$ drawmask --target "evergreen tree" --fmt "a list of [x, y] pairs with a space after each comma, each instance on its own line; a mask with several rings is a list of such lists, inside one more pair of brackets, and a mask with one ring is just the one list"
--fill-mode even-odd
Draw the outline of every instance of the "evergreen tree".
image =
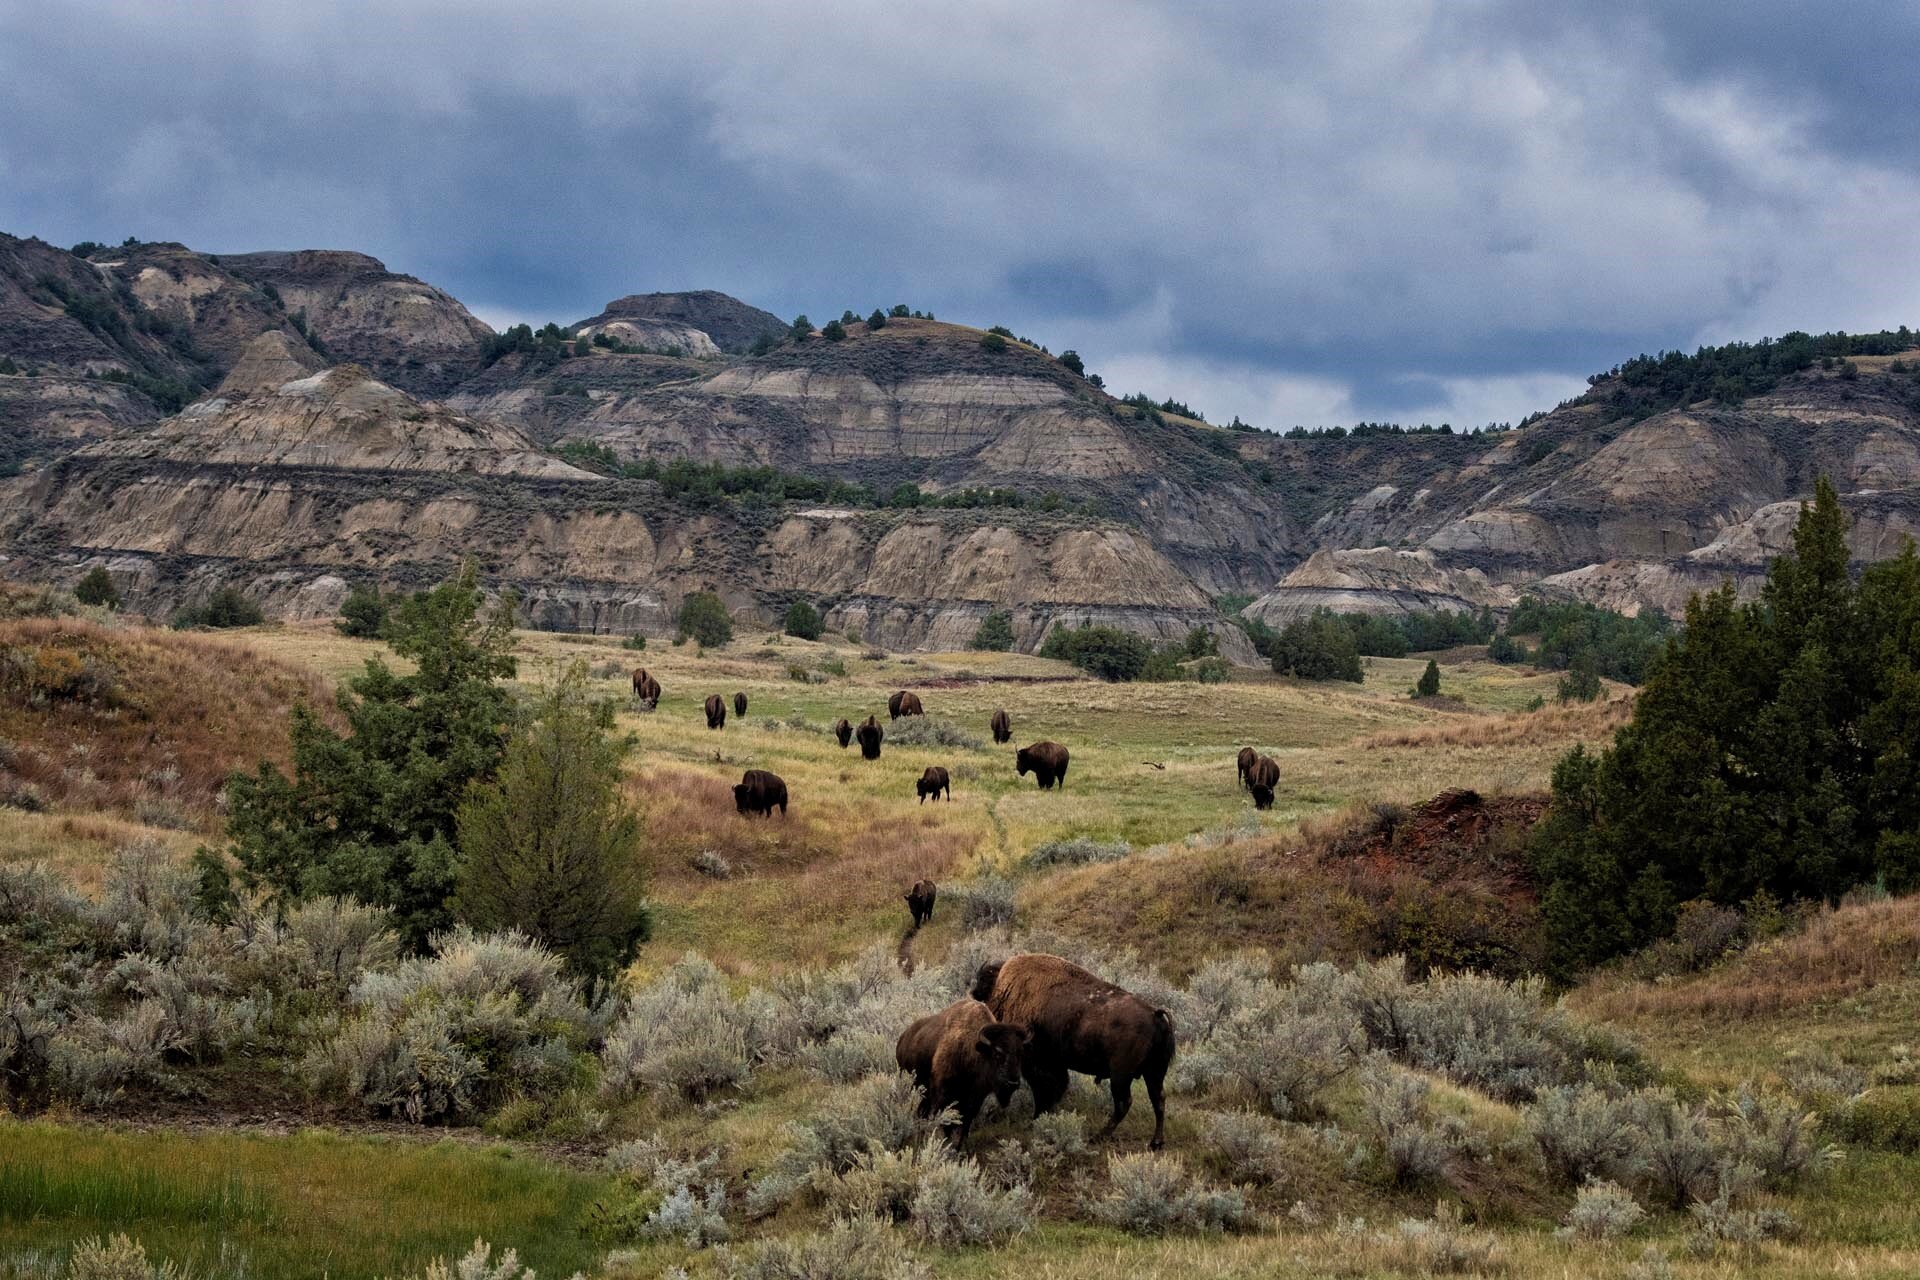
[[804, 313], [796, 317], [792, 323], [789, 331], [792, 338], [796, 341], [803, 341], [809, 337], [813, 331], [812, 325], [808, 317]]
[[887, 323], [887, 315], [877, 307], [867, 319], [866, 323], [868, 330], [877, 330], [885, 327]]
[[971, 647], [977, 650], [1003, 652], [1011, 650], [1015, 639], [1009, 611], [995, 611], [988, 614], [979, 625], [972, 639]]
[[353, 587], [341, 606], [341, 617], [335, 624], [339, 632], [350, 637], [363, 638], [374, 638], [379, 636], [387, 618], [388, 604], [377, 587], [369, 583]]
[[696, 592], [685, 598], [677, 615], [678, 635], [682, 638], [692, 638], [702, 646], [709, 648], [724, 646], [732, 639], [732, 620], [723, 601], [713, 592]]
[[1668, 933], [1679, 904], [1699, 897], [1733, 906], [1763, 891], [1777, 898], [1831, 900], [1858, 884], [1877, 881], [1898, 892], [1920, 886], [1920, 774], [1914, 767], [1920, 738], [1920, 565], [1910, 544], [1900, 558], [1870, 567], [1856, 584], [1849, 576], [1843, 514], [1832, 486], [1822, 479], [1796, 525], [1792, 551], [1773, 564], [1760, 600], [1742, 606], [1729, 587], [1697, 597], [1636, 701], [1634, 717], [1602, 754], [1576, 749], [1555, 768], [1553, 808], [1536, 834], [1534, 853], [1556, 965], [1564, 974]]
[[1267, 651], [1276, 673], [1306, 680], [1341, 680], [1356, 683], [1364, 682], [1364, 674], [1353, 630], [1328, 609], [1319, 608], [1306, 618], [1296, 619], [1276, 634], [1266, 637]]
[[796, 600], [787, 610], [784, 621], [784, 634], [808, 640], [818, 640], [825, 628], [820, 614], [811, 603]]
[[491, 776], [500, 759], [514, 707], [502, 681], [514, 675], [511, 598], [505, 599], [483, 619], [475, 572], [469, 565], [457, 578], [397, 605], [390, 613], [385, 639], [395, 654], [415, 660], [416, 673], [399, 676], [376, 656], [338, 693], [337, 706], [349, 729], [343, 737], [308, 707], [296, 705], [291, 718], [293, 773], [289, 778], [270, 762], [230, 780], [228, 834], [242, 883], [284, 902], [316, 894], [342, 895], [393, 909], [405, 940], [416, 951], [454, 921], [447, 903], [453, 887], [455, 814], [470, 783]]
[[452, 906], [459, 919], [482, 931], [518, 928], [562, 956], [577, 975], [607, 977], [625, 965], [648, 930], [638, 818], [623, 796], [621, 763], [633, 740], [614, 736], [612, 704], [593, 700], [586, 665], [576, 661], [555, 684], [538, 694], [530, 721], [509, 741], [495, 777], [474, 783], [456, 814], [459, 860]]
[[1575, 656], [1567, 672], [1558, 683], [1556, 696], [1560, 702], [1594, 702], [1601, 695], [1603, 688], [1592, 654], [1583, 650]]
[[75, 597], [81, 604], [116, 609], [120, 606], [120, 597], [110, 576], [103, 566], [96, 565], [81, 580], [74, 590]]
[[1415, 687], [1415, 694], [1420, 697], [1433, 697], [1439, 695], [1441, 679], [1436, 660], [1430, 659]]
[[843, 321], [835, 320], [827, 323], [821, 330], [822, 337], [829, 341], [837, 342], [845, 339], [847, 335]]

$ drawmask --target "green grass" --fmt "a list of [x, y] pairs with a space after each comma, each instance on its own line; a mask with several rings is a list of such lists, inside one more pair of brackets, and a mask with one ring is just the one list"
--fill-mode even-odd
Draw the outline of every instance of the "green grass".
[[432, 1257], [462, 1254], [478, 1236], [514, 1248], [543, 1275], [563, 1276], [594, 1263], [599, 1252], [577, 1229], [582, 1212], [605, 1185], [604, 1180], [504, 1146], [350, 1137], [315, 1130], [292, 1135], [118, 1129], [0, 1121], [0, 1276], [32, 1273], [33, 1259], [67, 1251], [79, 1240], [123, 1231], [143, 1241], [154, 1260], [172, 1260], [205, 1280], [249, 1275], [304, 1279], [398, 1276], [421, 1270]]

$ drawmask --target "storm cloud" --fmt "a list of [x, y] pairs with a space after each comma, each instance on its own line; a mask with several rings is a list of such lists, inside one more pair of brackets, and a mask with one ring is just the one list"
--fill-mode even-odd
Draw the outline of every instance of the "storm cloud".
[[579, 319], [627, 291], [709, 287], [815, 319], [899, 302], [1075, 349], [1118, 390], [1142, 389], [1269, 427], [1385, 417], [1473, 424], [1518, 416], [1579, 391], [1585, 374], [1646, 350], [1807, 328], [1863, 330], [1920, 320], [1920, 117], [1910, 71], [1920, 61], [1920, 11], [1910, 4], [1397, 2], [1277, 5], [1262, 3], [626, 4], [0, 3], [0, 229], [54, 240], [174, 239], [211, 251], [318, 246], [359, 248], [450, 290], [493, 323]]

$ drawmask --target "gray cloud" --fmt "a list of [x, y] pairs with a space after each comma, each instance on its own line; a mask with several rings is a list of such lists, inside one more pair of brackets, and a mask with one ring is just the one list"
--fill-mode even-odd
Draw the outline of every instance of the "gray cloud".
[[0, 227], [53, 239], [168, 238], [214, 250], [323, 245], [360, 248], [444, 286], [488, 315], [575, 320], [617, 294], [651, 288], [720, 287], [787, 315], [908, 302], [954, 319], [1007, 324], [1149, 390], [1264, 424], [1387, 416], [1416, 420], [1514, 418], [1634, 351], [1801, 327], [1861, 329], [1915, 321], [1920, 110], [1910, 99], [1920, 13], [1903, 4], [1825, 9], [1779, 2], [1538, 6], [1507, 0], [1306, 5], [1137, 3], [610, 5], [146, 4], [0, 6]]

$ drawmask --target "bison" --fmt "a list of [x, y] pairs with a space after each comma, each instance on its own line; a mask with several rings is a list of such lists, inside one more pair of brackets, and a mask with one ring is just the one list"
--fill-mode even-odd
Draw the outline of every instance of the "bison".
[[879, 758], [885, 731], [878, 724], [874, 716], [870, 715], [857, 729], [855, 735], [860, 744], [862, 756], [868, 760], [875, 760]]
[[1042, 741], [1016, 751], [1017, 773], [1023, 777], [1030, 771], [1034, 772], [1040, 790], [1052, 789], [1057, 781], [1063, 789], [1069, 762], [1069, 750], [1062, 745], [1049, 741]]
[[707, 696], [704, 705], [707, 726], [711, 731], [723, 728], [727, 715], [725, 701], [717, 694]]
[[925, 714], [919, 696], [909, 691], [899, 691], [890, 696], [888, 703], [890, 719], [896, 719], [906, 716], [916, 716]]
[[923, 1092], [922, 1115], [935, 1115], [951, 1106], [959, 1121], [949, 1132], [956, 1147], [962, 1147], [987, 1096], [993, 1095], [1004, 1109], [1020, 1083], [1022, 1058], [1031, 1037], [1024, 1029], [996, 1020], [989, 1007], [974, 998], [963, 998], [938, 1013], [918, 1019], [903, 1032], [896, 1044], [896, 1060], [902, 1070], [910, 1072]]
[[1244, 788], [1249, 786], [1248, 779], [1248, 771], [1260, 755], [1255, 748], [1249, 746], [1241, 748], [1237, 756], [1237, 769], [1240, 785]]
[[943, 791], [946, 799], [951, 800], [951, 790], [949, 773], [946, 768], [939, 766], [929, 766], [916, 784], [920, 802], [924, 803], [929, 797], [939, 800]]
[[990, 721], [990, 728], [993, 740], [997, 744], [1005, 744], [1011, 740], [1012, 734], [1010, 718], [1004, 709], [995, 711]]
[[745, 717], [748, 710], [748, 699], [744, 691], [736, 691], [733, 698], [735, 715], [739, 717]]
[[937, 887], [931, 880], [922, 879], [915, 882], [905, 896], [913, 921], [913, 929], [917, 930], [930, 920], [937, 896]]
[[971, 991], [1000, 1021], [1027, 1029], [1029, 1038], [1022, 1060], [1022, 1072], [1033, 1092], [1037, 1115], [1056, 1107], [1068, 1088], [1068, 1072], [1076, 1071], [1109, 1081], [1114, 1111], [1100, 1137], [1110, 1136], [1130, 1111], [1134, 1078], [1143, 1078], [1156, 1117], [1150, 1148], [1159, 1150], [1164, 1140], [1164, 1080], [1175, 1053], [1175, 1027], [1169, 1013], [1055, 955], [1028, 953], [980, 966]]
[[661, 685], [645, 668], [636, 668], [632, 675], [633, 696], [650, 710], [656, 709], [661, 693]]
[[1256, 809], [1271, 809], [1275, 790], [1279, 780], [1279, 767], [1273, 759], [1261, 754], [1247, 767], [1245, 782], [1254, 799]]
[[853, 728], [849, 721], [843, 717], [837, 721], [833, 731], [841, 748], [846, 748], [853, 737]]
[[787, 809], [788, 793], [784, 780], [769, 771], [751, 768], [743, 774], [742, 782], [733, 787], [737, 812], [743, 815], [757, 813], [770, 817], [773, 809], [777, 806], [784, 818]]

